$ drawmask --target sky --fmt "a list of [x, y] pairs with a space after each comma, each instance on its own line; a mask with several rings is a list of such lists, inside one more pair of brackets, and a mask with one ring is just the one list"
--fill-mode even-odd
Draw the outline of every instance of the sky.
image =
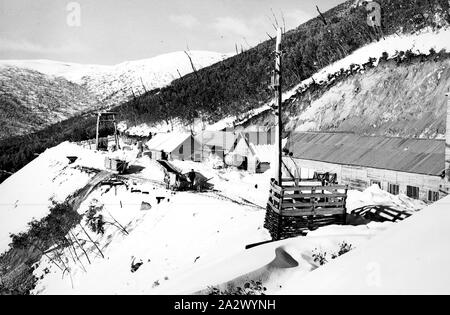
[[287, 30], [291, 29], [312, 18], [317, 17], [316, 5], [324, 12], [345, 0], [319, 0], [311, 1], [289, 0], [127, 0], [80, 0], [76, 1], [62, 0], [0, 0], [0, 59], [45, 59], [90, 64], [115, 64], [126, 61], [148, 58], [161, 54], [188, 49], [213, 51], [227, 53], [235, 51], [235, 45], [246, 49], [268, 39], [267, 33], [274, 37], [275, 33], [272, 25], [275, 15], [280, 23], [284, 15]]

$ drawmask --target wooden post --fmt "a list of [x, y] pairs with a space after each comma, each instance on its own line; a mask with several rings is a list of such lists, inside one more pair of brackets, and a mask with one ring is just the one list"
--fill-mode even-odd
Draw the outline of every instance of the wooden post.
[[280, 187], [280, 201], [278, 205], [278, 215], [276, 235], [276, 240], [280, 240], [282, 237], [282, 227], [283, 223], [282, 214], [282, 208], [284, 196], [283, 186], [282, 179], [282, 118], [281, 113], [282, 97], [281, 84], [282, 80], [281, 65], [281, 57], [282, 53], [281, 48], [282, 31], [281, 28], [278, 28], [277, 33], [276, 43], [275, 58], [275, 69], [273, 81], [273, 87], [276, 92], [277, 106], [277, 110], [275, 122], [275, 126], [278, 125], [276, 129], [275, 138], [275, 145], [277, 153], [276, 166], [274, 167], [276, 172], [275, 177], [275, 184]]
[[119, 139], [117, 130], [117, 126], [115, 118], [115, 115], [113, 115], [113, 119], [114, 131], [114, 136], [117, 150], [118, 149], [120, 149]]
[[[311, 204], [312, 202], [312, 208], [313, 216], [317, 215], [316, 214], [316, 198], [317, 197], [313, 196], [310, 199]], [[315, 195], [316, 191], [315, 192], [315, 188], [314, 186], [311, 190], [311, 195]]]
[[450, 182], [450, 92], [447, 92], [446, 95], [447, 99], [446, 116], [446, 135], [445, 140], [446, 138], [445, 148], [445, 152], [444, 157], [445, 155], [445, 161], [444, 165], [445, 169], [444, 171], [445, 177], [447, 182]]
[[346, 186], [345, 191], [345, 197], [343, 197], [344, 202], [343, 203], [344, 213], [343, 220], [343, 224], [346, 225], [347, 223], [347, 196], [346, 198], [348, 191], [348, 186]]
[[100, 119], [101, 113], [98, 113], [97, 121], [96, 130], [96, 147], [95, 145], [96, 150], [98, 150], [99, 144], [99, 131]]
[[280, 186], [282, 186], [282, 112], [282, 90], [281, 86], [282, 82], [282, 72], [281, 57], [282, 53], [281, 48], [282, 30], [279, 27], [277, 31], [276, 50], [275, 77], [276, 90], [277, 100], [277, 106], [278, 110], [277, 121], [278, 124], [276, 140], [277, 142], [278, 157], [277, 174], [277, 181]]
[[282, 237], [282, 224], [283, 226], [282, 212], [284, 196], [284, 192], [282, 186], [280, 185], [281, 192], [280, 193], [280, 200], [278, 204], [279, 213], [278, 217], [277, 236], [276, 240], [280, 240]]

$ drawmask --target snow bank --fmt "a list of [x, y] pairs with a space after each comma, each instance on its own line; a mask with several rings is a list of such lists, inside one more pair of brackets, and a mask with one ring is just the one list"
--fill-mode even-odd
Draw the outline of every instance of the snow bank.
[[195, 266], [188, 274], [178, 274], [175, 281], [165, 284], [153, 293], [160, 294], [191, 294], [197, 292], [207, 293], [208, 287], [214, 286], [223, 290], [241, 285], [250, 280], [261, 281], [268, 290], [268, 294], [274, 293], [282, 287], [289, 278], [297, 273], [305, 275], [318, 267], [312, 256], [315, 251], [334, 253], [338, 251], [340, 245], [344, 240], [354, 247], [359, 247], [374, 236], [389, 227], [390, 223], [371, 223], [370, 225], [357, 227], [343, 226], [329, 226], [310, 233], [305, 237], [300, 237], [264, 244], [238, 253], [221, 260], [213, 261]]
[[284, 288], [276, 293], [285, 294], [450, 294], [450, 272], [448, 267], [450, 263], [450, 253], [448, 245], [450, 238], [450, 231], [448, 227], [450, 223], [450, 197], [446, 197], [404, 221], [393, 225], [386, 231], [381, 233], [366, 244], [305, 276], [299, 274], [289, 279]]
[[365, 206], [372, 205], [379, 205], [390, 206], [398, 210], [412, 211], [416, 211], [420, 210], [427, 205], [422, 201], [410, 198], [403, 194], [397, 195], [393, 195], [381, 189], [380, 189], [378, 185], [373, 185], [368, 188], [362, 192], [361, 191], [353, 190], [348, 191], [347, 207], [348, 211], [351, 211]]
[[[53, 267], [45, 258], [41, 261], [39, 269], [35, 272], [37, 276], [44, 274], [44, 269], [48, 268], [52, 271], [39, 281], [34, 293], [45, 294], [126, 294], [151, 293], [161, 285], [171, 282], [180, 274], [186, 274], [196, 265], [205, 262], [219, 260], [233, 255], [242, 250], [247, 243], [268, 239], [268, 234], [262, 227], [264, 211], [260, 211], [209, 195], [185, 192], [173, 194], [161, 188], [152, 189], [151, 185], [137, 183], [138, 189], [149, 191], [148, 195], [128, 191], [123, 187], [118, 187], [117, 196], [113, 190], [106, 192], [98, 190], [81, 206], [85, 209], [94, 198], [104, 204], [104, 214], [108, 221], [111, 214], [128, 229], [129, 235], [123, 235], [114, 227], [108, 226], [104, 236], [91, 235], [100, 245], [105, 255], [105, 259], [95, 258], [95, 252], [89, 252], [92, 260], [92, 265], [83, 260], [86, 271], [71, 263], [71, 276], [61, 277], [61, 272]], [[130, 269], [133, 259], [144, 263], [134, 274]], [[149, 202], [153, 208], [140, 212], [141, 201]], [[156, 201], [157, 196], [166, 197], [159, 205]]]

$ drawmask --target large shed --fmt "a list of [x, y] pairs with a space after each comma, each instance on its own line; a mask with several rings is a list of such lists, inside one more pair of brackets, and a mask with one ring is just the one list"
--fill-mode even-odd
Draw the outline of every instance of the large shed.
[[336, 173], [339, 181], [343, 184], [348, 184], [352, 188], [363, 189], [373, 184], [377, 184], [382, 188], [394, 194], [403, 193], [413, 198], [431, 201], [435, 201], [448, 193], [445, 180], [445, 140], [405, 138], [377, 136], [366, 136], [349, 133], [311, 132], [297, 132], [291, 134], [285, 148], [291, 158], [285, 158], [285, 164], [289, 165], [293, 172], [298, 172], [298, 167]]

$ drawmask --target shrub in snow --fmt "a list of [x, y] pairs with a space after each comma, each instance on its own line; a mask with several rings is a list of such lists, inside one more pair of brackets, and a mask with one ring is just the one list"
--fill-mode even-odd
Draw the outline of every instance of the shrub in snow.
[[143, 264], [142, 260], [139, 260], [141, 261], [135, 263], [135, 258], [133, 258], [131, 265], [131, 272], [133, 273], [137, 271]]
[[97, 200], [93, 200], [93, 201], [89, 207], [89, 208], [86, 215], [86, 222], [92, 232], [103, 235], [105, 231], [104, 228], [105, 222], [103, 216], [104, 215], [99, 214], [103, 209], [103, 205], [99, 204]]
[[261, 281], [256, 281], [252, 280], [250, 281], [245, 283], [243, 287], [236, 287], [231, 289], [223, 290], [218, 289], [220, 288], [214, 287], [210, 287], [208, 293], [208, 295], [265, 295], [264, 291], [268, 290], [263, 286]]
[[327, 253], [325, 252], [318, 251], [318, 249], [315, 249], [312, 255], [314, 262], [318, 263], [319, 265], [323, 265], [329, 261], [326, 258]]
[[[339, 243], [339, 249], [336, 253], [332, 253], [331, 255], [331, 259], [334, 259], [348, 252], [353, 249], [352, 244], [347, 243], [346, 241], [341, 242], [343, 243]], [[327, 252], [324, 252], [320, 251], [316, 248], [313, 252], [312, 257], [314, 261], [320, 265], [323, 265], [328, 262], [327, 256]]]
[[340, 247], [338, 252], [336, 254], [332, 254], [332, 259], [334, 259], [348, 252], [353, 249], [352, 246], [352, 244], [349, 244], [345, 241], [339, 244]]
[[48, 247], [55, 243], [63, 246], [67, 245], [67, 240], [66, 235], [68, 231], [80, 222], [81, 216], [75, 211], [69, 203], [66, 202], [62, 203], [54, 203], [50, 210], [50, 214], [41, 220], [40, 221], [34, 220], [28, 224], [29, 226], [29, 231], [17, 234], [11, 234], [12, 241], [10, 247], [14, 249], [24, 249], [31, 245]]
[[[0, 288], [0, 294], [11, 292], [18, 294], [28, 294], [33, 287], [37, 279], [33, 274], [35, 268], [31, 265], [38, 261], [44, 255], [65, 274], [65, 272], [70, 272], [63, 253], [64, 249], [73, 246], [73, 241], [69, 239], [68, 235], [69, 231], [81, 222], [81, 215], [74, 211], [72, 205], [67, 202], [63, 203], [54, 203], [50, 209], [50, 214], [38, 221], [34, 220], [28, 224], [29, 228], [27, 232], [23, 232], [18, 234], [11, 234], [10, 250], [0, 257], [0, 265], [7, 263], [13, 272], [7, 284], [3, 284], [4, 288]], [[8, 257], [16, 257], [17, 259], [7, 261]], [[51, 253], [46, 252], [50, 248], [52, 248]], [[1, 274], [6, 274], [2, 269]]]

